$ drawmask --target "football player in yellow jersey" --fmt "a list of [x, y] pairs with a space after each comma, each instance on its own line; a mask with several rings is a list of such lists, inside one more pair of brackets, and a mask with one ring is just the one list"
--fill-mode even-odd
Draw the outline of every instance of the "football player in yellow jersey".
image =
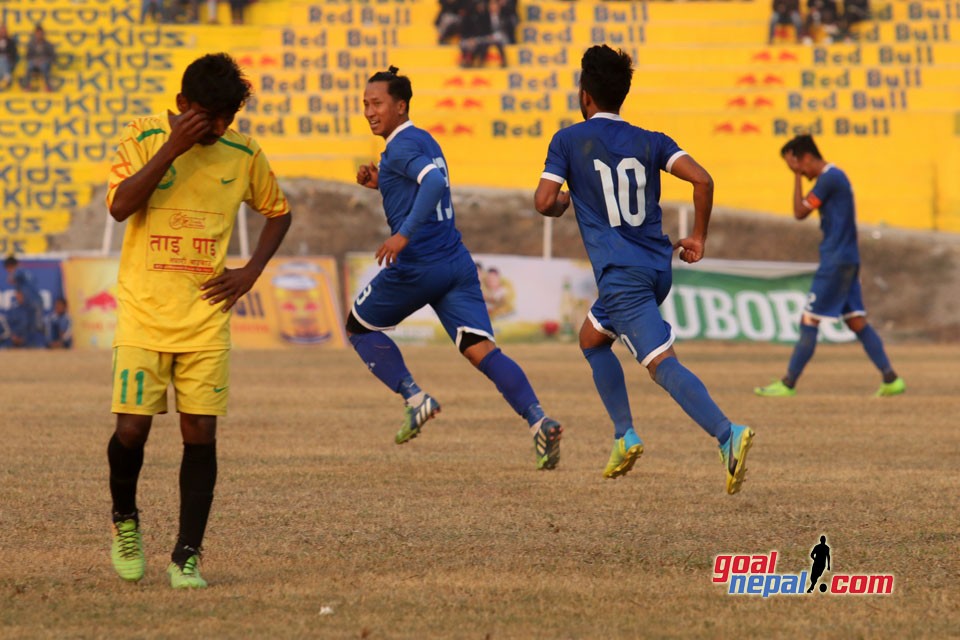
[[[109, 176], [107, 203], [112, 218], [127, 222], [118, 277], [118, 323], [114, 345], [112, 412], [117, 414], [116, 429], [108, 445], [114, 528], [112, 565], [123, 580], [136, 581], [143, 577], [145, 563], [136, 498], [137, 483], [153, 415], [167, 411], [166, 391], [172, 381], [184, 447], [180, 473], [180, 510], [179, 533], [168, 571], [173, 588], [205, 588], [199, 569], [200, 548], [212, 502], [217, 469], [215, 444], [217, 417], [227, 413], [230, 308], [249, 291], [280, 244], [291, 223], [289, 205], [260, 147], [250, 138], [228, 128], [251, 93], [250, 85], [231, 56], [222, 53], [203, 56], [187, 66], [176, 102], [178, 112], [138, 118], [125, 127]], [[226, 251], [242, 201], [268, 218], [252, 256], [243, 268], [225, 269]]]

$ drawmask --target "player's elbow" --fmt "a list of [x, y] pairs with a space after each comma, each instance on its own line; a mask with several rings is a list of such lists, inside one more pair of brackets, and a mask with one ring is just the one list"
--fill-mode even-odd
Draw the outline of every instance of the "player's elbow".
[[555, 194], [546, 194], [539, 191], [535, 193], [534, 202], [535, 209], [542, 215], [551, 217], [555, 216], [555, 208], [557, 197]]

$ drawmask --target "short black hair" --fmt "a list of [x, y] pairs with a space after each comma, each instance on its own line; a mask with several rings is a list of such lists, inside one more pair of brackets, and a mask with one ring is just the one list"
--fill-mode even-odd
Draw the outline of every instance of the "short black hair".
[[412, 96], [412, 87], [410, 79], [406, 76], [398, 75], [399, 69], [394, 66], [390, 66], [387, 71], [379, 71], [369, 78], [368, 83], [377, 82], [388, 82], [388, 94], [396, 100], [402, 100], [406, 102], [409, 110], [409, 106]]
[[796, 136], [781, 147], [781, 157], [785, 156], [789, 151], [798, 158], [808, 153], [821, 160], [823, 159], [819, 150], [813, 139], [812, 135], [808, 134], [802, 134]]
[[4, 261], [4, 265], [6, 268], [18, 266], [19, 263], [17, 259], [14, 255], [9, 255]]
[[183, 73], [181, 93], [190, 102], [195, 103], [206, 109], [213, 115], [235, 115], [252, 95], [251, 83], [244, 75], [236, 61], [227, 53], [206, 54], [191, 63]]
[[596, 45], [586, 50], [582, 57], [580, 82], [583, 90], [589, 94], [600, 109], [607, 111], [618, 111], [622, 105], [630, 90], [633, 71], [632, 60], [629, 55], [621, 50], [615, 51], [606, 45]]

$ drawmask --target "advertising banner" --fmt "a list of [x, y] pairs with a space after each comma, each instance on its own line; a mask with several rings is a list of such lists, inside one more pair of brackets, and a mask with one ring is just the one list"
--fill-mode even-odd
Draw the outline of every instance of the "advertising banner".
[[117, 299], [117, 279], [119, 263], [118, 258], [72, 258], [63, 262], [64, 280], [68, 307], [73, 319], [74, 348], [84, 349], [111, 348], [116, 327]]
[[[345, 348], [346, 342], [336, 289], [337, 275], [336, 263], [332, 257], [311, 257], [307, 258], [275, 258], [271, 260], [253, 288], [238, 303], [234, 308], [231, 324], [232, 341], [235, 348], [267, 349], [291, 347]], [[243, 259], [231, 258], [227, 262], [228, 268], [237, 268], [246, 263]]]
[[[334, 259], [329, 257], [276, 258], [271, 261], [253, 288], [234, 307], [231, 320], [232, 346], [239, 349], [270, 349], [292, 347], [344, 348], [346, 344], [336, 290], [337, 271]], [[67, 298], [74, 319], [74, 342], [76, 348], [111, 348], [116, 325], [118, 258], [73, 258], [64, 263]], [[229, 258], [226, 265], [230, 268], [240, 267], [246, 262], [238, 258]]]
[[[678, 339], [706, 339], [793, 343], [799, 338], [798, 326], [816, 264], [706, 260], [696, 265], [674, 263], [673, 288], [661, 307], [662, 315], [673, 327]], [[537, 258], [475, 253], [479, 279], [498, 341], [536, 341], [555, 338], [574, 340], [586, 314], [598, 294], [589, 261]], [[399, 342], [441, 342], [449, 340], [432, 310], [428, 306], [413, 314], [390, 334]], [[373, 254], [348, 254], [346, 261], [347, 308], [379, 270]], [[821, 341], [846, 342], [856, 338], [841, 321], [821, 323]]]

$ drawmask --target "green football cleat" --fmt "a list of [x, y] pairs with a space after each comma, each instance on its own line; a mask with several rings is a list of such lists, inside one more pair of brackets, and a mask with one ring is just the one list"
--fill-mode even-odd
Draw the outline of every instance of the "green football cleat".
[[137, 519], [130, 518], [113, 523], [113, 539], [111, 549], [111, 558], [114, 569], [121, 578], [128, 581], [138, 581], [143, 578], [145, 569], [145, 558], [143, 548], [142, 538]]
[[630, 471], [639, 457], [643, 452], [643, 444], [633, 429], [629, 429], [621, 438], [615, 440], [612, 452], [603, 473], [603, 477], [613, 479], [626, 474]]
[[902, 378], [898, 377], [893, 382], [887, 383], [882, 383], [875, 395], [878, 397], [887, 397], [902, 394], [905, 392], [906, 388], [905, 382]]
[[170, 577], [171, 587], [175, 589], [197, 589], [206, 588], [209, 584], [201, 577], [199, 569], [199, 555], [191, 555], [184, 563], [182, 567], [173, 561], [168, 567], [167, 572]]
[[766, 386], [754, 388], [754, 393], [759, 396], [766, 397], [792, 397], [796, 395], [796, 390], [784, 384], [782, 380], [778, 380]]
[[738, 425], [731, 425], [731, 434], [727, 441], [719, 447], [719, 453], [726, 470], [726, 492], [731, 495], [736, 494], [740, 489], [746, 473], [745, 463], [747, 454], [752, 444], [752, 440], [755, 434], [749, 427]]
[[425, 423], [441, 411], [441, 406], [435, 399], [428, 395], [424, 394], [424, 398], [417, 407], [405, 406], [405, 412], [404, 421], [401, 426], [395, 437], [396, 444], [402, 444], [417, 437]]
[[562, 426], [556, 421], [548, 417], [543, 419], [542, 423], [534, 437], [534, 446], [538, 470], [553, 470], [560, 461], [560, 441], [562, 434]]

